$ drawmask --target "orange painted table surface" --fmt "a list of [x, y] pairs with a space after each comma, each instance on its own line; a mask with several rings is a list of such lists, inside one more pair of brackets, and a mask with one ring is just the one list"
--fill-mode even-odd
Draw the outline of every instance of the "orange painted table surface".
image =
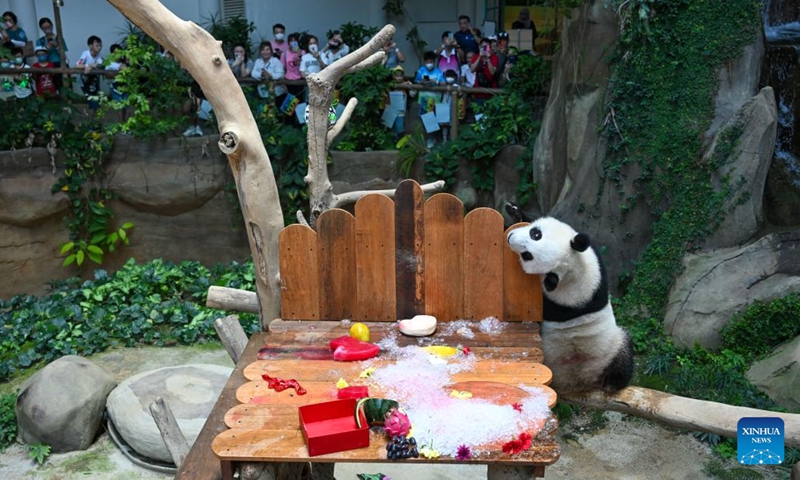
[[[348, 333], [348, 327], [339, 322], [323, 321], [275, 321], [271, 324], [269, 334], [257, 334], [250, 340], [260, 342], [260, 346], [248, 345], [249, 359], [242, 358], [237, 366], [243, 375], [243, 383], [234, 390], [237, 403], [225, 413], [224, 420], [228, 429], [216, 435], [211, 446], [214, 453], [223, 462], [239, 461], [252, 462], [371, 462], [385, 460], [387, 437], [383, 432], [370, 431], [370, 447], [309, 457], [299, 423], [298, 406], [334, 400], [337, 380], [344, 377], [353, 385], [365, 366], [365, 362], [338, 362], [322, 358], [329, 353], [328, 343], [331, 339]], [[471, 391], [476, 398], [483, 398], [499, 404], [510, 404], [529, 395], [515, 385], [538, 386], [545, 392], [549, 406], [555, 405], [556, 393], [547, 386], [553, 378], [550, 370], [543, 365], [538, 322], [508, 322], [501, 333], [480, 333], [476, 324], [472, 324], [473, 338], [440, 333], [422, 340], [422, 345], [465, 345], [477, 359], [474, 369], [452, 375], [454, 389]], [[511, 456], [503, 454], [499, 444], [488, 447], [489, 452], [473, 458], [468, 462], [484, 464], [547, 465], [554, 463], [560, 455], [560, 447], [552, 436], [557, 427], [557, 420], [551, 415], [535, 438], [531, 449], [520, 454]], [[309, 393], [299, 396], [291, 389], [280, 392], [272, 391], [261, 377], [264, 373], [283, 379], [295, 378]], [[377, 342], [396, 328], [394, 324], [370, 323], [371, 341]], [[449, 463], [457, 461], [451, 457], [427, 458], [401, 460], [418, 463]], [[398, 345], [419, 345], [417, 339], [398, 335]], [[393, 361], [378, 357], [370, 362], [378, 368]], [[382, 397], [382, 391], [370, 384], [370, 397]], [[262, 350], [262, 361], [254, 357], [253, 352]], [[439, 331], [446, 330], [440, 322]]]

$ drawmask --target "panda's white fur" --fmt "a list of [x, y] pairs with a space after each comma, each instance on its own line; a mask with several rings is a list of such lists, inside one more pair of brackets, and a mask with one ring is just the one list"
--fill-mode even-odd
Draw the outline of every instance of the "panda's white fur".
[[600, 388], [615, 391], [626, 386], [632, 375], [633, 366], [630, 340], [628, 334], [616, 325], [613, 310], [608, 298], [607, 282], [602, 261], [589, 243], [588, 235], [580, 234], [568, 225], [552, 217], [541, 217], [529, 225], [511, 230], [508, 235], [508, 242], [511, 249], [519, 254], [522, 267], [526, 273], [543, 275], [544, 317], [542, 324], [544, 362], [553, 372], [553, 387], [560, 391], [570, 391]]

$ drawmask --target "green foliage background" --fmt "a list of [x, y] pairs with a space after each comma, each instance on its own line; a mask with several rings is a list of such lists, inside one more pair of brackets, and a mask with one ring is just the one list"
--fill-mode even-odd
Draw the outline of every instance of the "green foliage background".
[[[158, 259], [138, 265], [132, 258], [116, 273], [109, 275], [103, 270], [96, 270], [93, 280], [82, 281], [77, 278], [53, 283], [52, 292], [44, 297], [16, 296], [8, 300], [0, 300], [0, 382], [8, 380], [12, 374], [42, 363], [46, 363], [65, 355], [89, 355], [115, 346], [192, 344], [217, 338], [212, 323], [225, 313], [205, 307], [205, 299], [209, 286], [215, 285], [254, 290], [252, 263], [223, 265], [210, 270], [199, 263], [187, 261], [176, 265]], [[240, 319], [249, 334], [260, 328], [255, 315], [241, 315]]]

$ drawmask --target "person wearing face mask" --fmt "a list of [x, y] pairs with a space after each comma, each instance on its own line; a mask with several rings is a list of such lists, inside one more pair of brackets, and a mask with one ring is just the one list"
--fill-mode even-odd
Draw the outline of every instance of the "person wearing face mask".
[[[33, 75], [36, 95], [39, 96], [48, 96], [55, 95], [57, 92], [54, 82], [53, 75], [48, 73], [38, 73]], [[33, 68], [54, 68], [54, 64], [48, 60], [47, 49], [41, 46], [38, 46], [35, 51], [37, 62], [33, 64]]]
[[435, 52], [438, 56], [438, 67], [440, 71], [445, 72], [452, 70], [458, 71], [460, 67], [460, 62], [456, 48], [457, 46], [453, 33], [449, 31], [445, 31], [442, 35], [442, 44]]
[[[280, 61], [284, 68], [286, 80], [300, 80], [303, 78], [300, 71], [300, 67], [302, 56], [306, 53], [300, 48], [299, 41], [299, 33], [293, 33], [288, 36], [288, 48], [281, 54]], [[289, 93], [297, 97], [301, 95], [304, 89], [304, 85], [292, 85], [290, 84], [286, 86]]]
[[350, 50], [348, 45], [343, 42], [340, 31], [338, 30], [331, 31], [328, 36], [328, 42], [324, 48], [322, 54], [322, 59], [325, 64], [329, 65], [335, 61], [347, 55]]
[[[444, 84], [445, 80], [443, 74], [436, 66], [437, 55], [432, 50], [424, 53], [423, 57], [424, 63], [418, 70], [415, 76], [414, 83], [429, 86], [436, 86]], [[437, 92], [429, 91], [421, 91], [418, 95], [418, 100], [420, 108], [420, 116], [429, 113], [434, 112], [436, 103], [440, 103], [441, 99], [441, 95]], [[433, 144], [432, 138], [428, 137], [427, 142], [429, 149]]]
[[270, 43], [274, 56], [279, 60], [283, 52], [288, 48], [288, 44], [285, 38], [285, 26], [279, 22], [272, 26], [273, 34], [274, 39]]
[[247, 51], [243, 45], [235, 45], [233, 52], [234, 54], [234, 58], [228, 60], [228, 64], [231, 68], [234, 75], [237, 79], [243, 79], [249, 77], [253, 68], [254, 64], [253, 60], [249, 58]]
[[[30, 74], [24, 73], [3, 76], [0, 80], [0, 99], [5, 100], [12, 98], [22, 99], [30, 96], [33, 92], [33, 87]], [[11, 57], [3, 57], [0, 61], [0, 66], [4, 68], [11, 68], [17, 70], [29, 69], [31, 67], [23, 62], [22, 49], [18, 47], [11, 47]]]
[[319, 49], [319, 45], [317, 37], [313, 35], [308, 35], [306, 38], [306, 53], [302, 56], [299, 69], [302, 77], [304, 78], [313, 73], [317, 73], [327, 66], [322, 59]]
[[[445, 85], [454, 87], [458, 87], [458, 77], [459, 75], [455, 69], [449, 69], [444, 72]], [[439, 123], [442, 135], [443, 142], [447, 142], [449, 135], [451, 123], [447, 122], [445, 123]], [[442, 96], [442, 104], [447, 105], [447, 107], [451, 112], [450, 106], [453, 98], [447, 93]]]
[[[58, 37], [53, 28], [53, 23], [48, 17], [44, 17], [39, 20], [39, 25], [44, 35], [36, 40], [35, 46], [37, 49], [41, 47], [45, 48], [47, 52], [49, 62], [53, 64], [54, 68], [60, 68], [62, 65], [58, 47]], [[63, 84], [63, 74], [54, 74], [53, 79], [56, 90], [60, 92]], [[68, 51], [66, 44], [64, 44], [64, 52]], [[65, 66], [68, 63], [64, 62]]]
[[3, 20], [3, 25], [0, 29], [0, 37], [2, 37], [2, 43], [10, 42], [14, 47], [23, 48], [26, 44], [28, 40], [25, 31], [18, 26], [17, 16], [12, 11], [7, 11], [2, 14]]

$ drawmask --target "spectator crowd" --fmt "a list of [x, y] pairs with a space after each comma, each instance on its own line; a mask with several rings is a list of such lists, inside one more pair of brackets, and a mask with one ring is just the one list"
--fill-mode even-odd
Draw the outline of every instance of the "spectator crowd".
[[[535, 55], [535, 52], [519, 52], [509, 45], [509, 35], [504, 31], [485, 38], [467, 15], [460, 15], [457, 30], [442, 32], [440, 46], [423, 54], [423, 64], [411, 75], [406, 75], [403, 65], [407, 56], [393, 41], [382, 47], [386, 54], [384, 65], [391, 72], [396, 85], [412, 83], [425, 86], [442, 86], [447, 85], [480, 88], [496, 88], [504, 86], [510, 80], [510, 72], [519, 55], [525, 53]], [[241, 82], [246, 80], [256, 83], [255, 94], [264, 101], [270, 101], [286, 113], [307, 95], [303, 79], [346, 56], [351, 51], [338, 30], [330, 31], [321, 42], [317, 36], [306, 33], [287, 33], [284, 24], [277, 23], [272, 26], [272, 39], [261, 41], [254, 58], [244, 45], [233, 45], [231, 58], [227, 61], [234, 76]], [[20, 70], [19, 74], [0, 74], [0, 101], [34, 95], [45, 96], [58, 94], [63, 86], [63, 75], [59, 73], [25, 73], [27, 68], [56, 68], [68, 65], [68, 60], [60, 57], [58, 35], [54, 32], [53, 23], [47, 16], [39, 20], [40, 36], [33, 43], [32, 56], [27, 34], [18, 24], [16, 14], [6, 10], [0, 30], [0, 68]], [[92, 111], [97, 110], [101, 87], [101, 77], [91, 71], [99, 68], [122, 70], [128, 65], [122, 55], [113, 55], [114, 61], [107, 61], [102, 54], [102, 40], [94, 35], [87, 37], [87, 49], [81, 53], [75, 65], [84, 70], [81, 80], [81, 87]], [[421, 115], [432, 113], [440, 104], [450, 102], [450, 96], [436, 91], [422, 90], [417, 98]], [[527, 9], [522, 9], [513, 28], [532, 30], [535, 39], [536, 28]], [[392, 126], [398, 135], [404, 134], [405, 109], [397, 112]], [[196, 82], [190, 90], [199, 112], [203, 110], [204, 96]], [[112, 80], [110, 91], [112, 99], [121, 100], [126, 95]], [[478, 92], [470, 96], [470, 102], [483, 103], [492, 93]], [[203, 134], [196, 122], [183, 135]], [[415, 91], [402, 92], [403, 105]], [[115, 44], [109, 49], [112, 54], [122, 47]], [[69, 51], [64, 44], [63, 52]]]

